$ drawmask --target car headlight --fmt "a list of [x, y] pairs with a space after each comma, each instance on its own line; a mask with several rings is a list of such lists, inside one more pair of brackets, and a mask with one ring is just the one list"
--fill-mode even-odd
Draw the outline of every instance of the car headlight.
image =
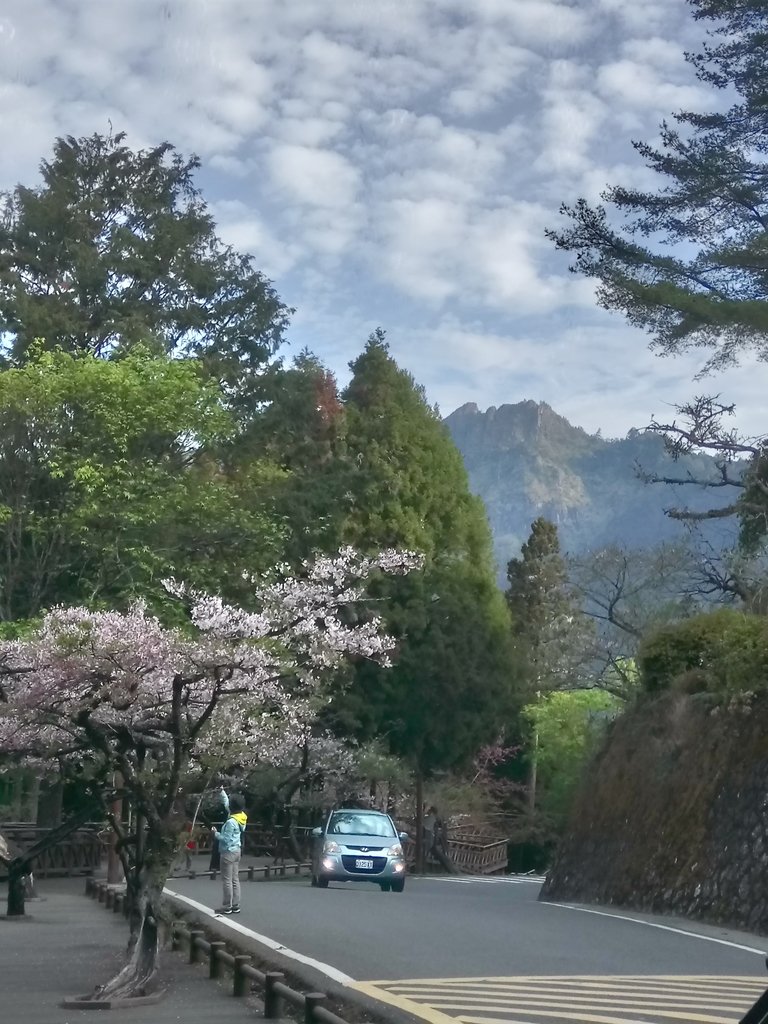
[[395, 844], [387, 850], [387, 855], [391, 857], [403, 857], [403, 849], [401, 843]]
[[323, 852], [325, 854], [337, 854], [340, 850], [339, 844], [335, 841], [327, 841], [324, 843]]

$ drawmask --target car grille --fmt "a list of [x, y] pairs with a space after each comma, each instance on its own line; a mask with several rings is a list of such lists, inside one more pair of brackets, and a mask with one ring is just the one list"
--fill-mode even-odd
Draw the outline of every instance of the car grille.
[[[341, 859], [345, 870], [362, 874], [372, 874], [381, 872], [385, 868], [388, 858], [379, 856], [372, 856], [360, 853], [356, 856], [343, 855]], [[373, 862], [373, 868], [362, 869], [355, 866], [358, 859], [365, 859]]]

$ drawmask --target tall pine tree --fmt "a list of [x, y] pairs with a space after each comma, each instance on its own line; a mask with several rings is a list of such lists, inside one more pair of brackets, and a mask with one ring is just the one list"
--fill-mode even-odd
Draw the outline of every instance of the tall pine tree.
[[584, 673], [591, 651], [592, 629], [569, 584], [566, 564], [561, 552], [556, 524], [540, 516], [532, 523], [530, 535], [522, 547], [521, 557], [510, 560], [507, 569], [508, 587], [506, 597], [512, 618], [512, 632], [515, 646], [525, 666], [529, 696], [554, 690], [580, 688], [584, 682]]
[[[557, 247], [575, 255], [571, 270], [598, 280], [597, 300], [606, 309], [618, 311], [652, 336], [652, 347], [665, 356], [694, 350], [708, 354], [701, 374], [739, 363], [748, 354], [768, 362], [768, 60], [768, 7], [764, 0], [688, 0], [695, 19], [709, 26], [709, 40], [698, 53], [685, 54], [702, 82], [721, 93], [713, 99], [714, 112], [682, 111], [660, 126], [660, 145], [635, 141], [634, 148], [658, 179], [657, 187], [648, 191], [617, 185], [603, 193], [603, 204], [593, 205], [583, 198], [560, 209], [569, 222], [564, 229], [547, 232]], [[712, 453], [717, 461], [717, 472], [699, 482], [683, 476], [661, 480], [680, 485], [695, 483], [718, 490], [731, 487], [738, 498], [724, 507], [714, 508], [704, 517], [720, 519], [735, 514], [741, 519], [743, 544], [753, 551], [768, 535], [768, 448], [764, 440], [742, 438], [726, 423], [734, 407], [705, 395], [681, 406], [673, 423], [653, 425], [665, 435], [674, 456], [698, 449]], [[703, 515], [685, 508], [669, 510], [672, 517], [696, 522]], [[750, 458], [748, 469], [730, 467], [731, 461]]]
[[24, 362], [35, 339], [68, 352], [107, 356], [140, 342], [166, 354], [200, 357], [210, 376], [226, 385], [231, 402], [250, 410], [262, 393], [262, 374], [281, 343], [290, 311], [281, 303], [270, 282], [253, 266], [250, 256], [238, 254], [217, 237], [212, 216], [193, 179], [200, 160], [182, 156], [167, 142], [146, 150], [132, 150], [126, 143], [124, 133], [56, 139], [52, 158], [41, 163], [42, 184], [33, 188], [21, 186], [0, 196], [0, 349], [13, 366]]
[[420, 775], [460, 765], [482, 744], [496, 737], [509, 719], [514, 701], [514, 671], [507, 609], [495, 583], [489, 527], [480, 500], [470, 494], [464, 465], [437, 411], [428, 404], [423, 390], [392, 358], [381, 330], [370, 337], [363, 354], [352, 364], [353, 377], [345, 393], [347, 454], [356, 471], [350, 479], [352, 504], [345, 526], [345, 540], [370, 551], [389, 544], [423, 551], [426, 561], [423, 572], [392, 582], [382, 582], [379, 596], [387, 601], [389, 626], [401, 640], [395, 668], [385, 673], [368, 663], [357, 665], [352, 685], [333, 711], [342, 727], [361, 736], [383, 736], [392, 752], [408, 759]]
[[568, 583], [566, 564], [561, 554], [556, 524], [540, 516], [532, 523], [530, 535], [522, 547], [520, 558], [510, 560], [507, 570], [508, 586], [506, 598], [512, 617], [512, 631], [514, 647], [525, 677], [525, 694], [528, 702], [527, 715], [531, 728], [523, 729], [529, 810], [534, 810], [536, 801], [539, 735], [537, 725], [539, 704], [546, 695], [557, 690], [580, 688], [585, 685], [584, 673], [590, 659], [592, 632], [591, 624], [579, 607]]

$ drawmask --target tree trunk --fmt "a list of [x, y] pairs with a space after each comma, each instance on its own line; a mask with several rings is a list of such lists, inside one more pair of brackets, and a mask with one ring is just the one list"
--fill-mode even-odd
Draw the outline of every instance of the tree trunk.
[[424, 817], [423, 794], [423, 777], [420, 768], [417, 768], [416, 775], [416, 819], [415, 824], [416, 828], [415, 845], [415, 867], [417, 873], [423, 873], [425, 856], [423, 827]]
[[[123, 867], [118, 850], [119, 837], [117, 831], [113, 828], [109, 839], [107, 869], [107, 884], [114, 885], [121, 883], [125, 877]], [[112, 805], [112, 813], [119, 822], [122, 812], [122, 800], [117, 800]]]
[[304, 859], [294, 823], [290, 822], [289, 824], [287, 837], [289, 850], [290, 853], [297, 863], [301, 863]]
[[126, 999], [147, 995], [159, 968], [160, 934], [162, 918], [162, 885], [153, 882], [142, 887], [139, 897], [140, 916], [137, 934], [131, 936], [131, 949], [128, 961], [118, 973], [104, 985], [98, 986], [90, 997], [95, 1001]]
[[529, 765], [527, 788], [527, 796], [528, 810], [532, 812], [536, 809], [537, 789], [538, 746], [539, 740], [538, 729], [535, 729], [534, 733]]
[[54, 780], [45, 780], [42, 785], [40, 791], [37, 810], [37, 827], [54, 828], [62, 824], [63, 783], [59, 777]]
[[7, 917], [14, 917], [24, 916], [25, 912], [26, 886], [26, 878], [29, 868], [27, 861], [12, 861], [8, 866], [8, 886]]
[[126, 879], [127, 889], [132, 895], [131, 932], [128, 961], [116, 975], [105, 984], [96, 988], [89, 998], [94, 1001], [127, 999], [148, 994], [158, 970], [164, 916], [163, 889], [176, 854], [177, 834], [173, 821], [149, 827], [144, 835], [144, 817], [137, 815], [137, 825], [141, 828], [142, 836], [137, 845], [137, 851], [144, 859]]
[[[8, 906], [7, 915], [11, 917], [24, 915], [25, 890], [28, 876], [32, 876], [34, 862], [37, 857], [77, 830], [90, 814], [86, 810], [51, 830], [30, 846], [8, 860], [7, 857], [3, 857], [3, 862], [8, 864], [9, 878]], [[34, 889], [29, 892], [30, 897], [34, 895]]]
[[141, 859], [133, 862], [126, 878], [126, 886], [130, 909], [131, 935], [128, 944], [128, 962], [116, 975], [103, 985], [99, 985], [88, 998], [96, 1002], [106, 999], [125, 999], [150, 993], [153, 981], [158, 972], [164, 918], [163, 891], [175, 857], [178, 837], [177, 822], [171, 818], [146, 825], [146, 817], [137, 814], [135, 819], [141, 835], [136, 835], [135, 852]]

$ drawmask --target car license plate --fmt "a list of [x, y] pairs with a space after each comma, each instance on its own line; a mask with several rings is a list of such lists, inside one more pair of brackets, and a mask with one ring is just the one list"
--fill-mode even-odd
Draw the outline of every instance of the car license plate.
[[355, 863], [356, 869], [366, 869], [370, 870], [374, 868], [374, 863], [372, 859], [356, 858]]

